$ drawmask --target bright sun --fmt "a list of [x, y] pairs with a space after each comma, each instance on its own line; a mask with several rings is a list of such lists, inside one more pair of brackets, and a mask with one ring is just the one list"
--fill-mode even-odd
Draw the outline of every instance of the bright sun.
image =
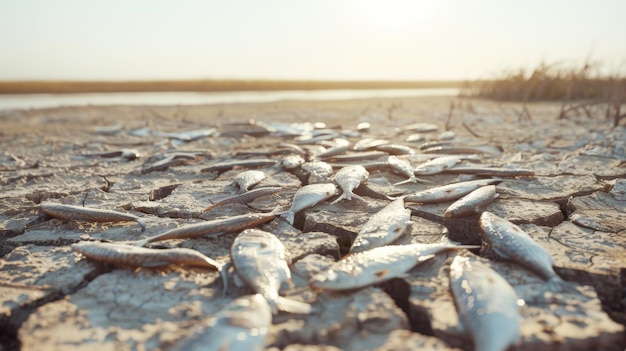
[[404, 29], [414, 26], [418, 26], [431, 19], [435, 14], [439, 5], [439, 1], [435, 0], [363, 0], [357, 2], [357, 6], [361, 9], [366, 21], [375, 26], [386, 29]]

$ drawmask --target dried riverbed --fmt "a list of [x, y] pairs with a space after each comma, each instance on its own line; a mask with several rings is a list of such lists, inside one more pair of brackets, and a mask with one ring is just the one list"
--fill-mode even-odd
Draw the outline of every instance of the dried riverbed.
[[[391, 154], [413, 150], [412, 164], [438, 155], [433, 148], [427, 156], [420, 144], [450, 138], [458, 146], [488, 145], [501, 150], [458, 165], [532, 170], [535, 176], [514, 177], [495, 186], [499, 197], [485, 209], [519, 225], [554, 257], [556, 273], [576, 286], [578, 293], [541, 293], [544, 282], [533, 272], [497, 258], [487, 247], [474, 251], [484, 263], [503, 276], [527, 304], [522, 309], [520, 350], [623, 350], [626, 344], [626, 129], [602, 118], [575, 116], [557, 121], [559, 106], [545, 103], [528, 106], [532, 119], [522, 118], [520, 105], [437, 97], [323, 102], [286, 102], [183, 107], [89, 107], [0, 112], [0, 350], [176, 350], [228, 302], [251, 291], [232, 286], [224, 296], [222, 282], [215, 270], [175, 267], [165, 270], [115, 268], [89, 261], [69, 248], [78, 241], [118, 241], [137, 240], [190, 224], [248, 213], [287, 210], [297, 189], [319, 180], [304, 173], [291, 157], [304, 150], [303, 158], [322, 153], [337, 137], [350, 141], [350, 147], [337, 154], [356, 154], [352, 146], [366, 138], [381, 139], [400, 147], [382, 147], [367, 160], [323, 158], [338, 169], [347, 164], [364, 164], [369, 172], [368, 182], [354, 191], [366, 201], [352, 200], [330, 204], [336, 197], [298, 213], [292, 226], [280, 217], [257, 227], [276, 234], [292, 257], [292, 283], [282, 288], [281, 295], [312, 304], [316, 312], [310, 315], [275, 314], [265, 345], [267, 349], [304, 350], [384, 350], [393, 349], [472, 350], [471, 338], [459, 328], [455, 306], [449, 288], [449, 266], [455, 256], [471, 254], [465, 250], [444, 253], [416, 267], [407, 276], [370, 287], [341, 293], [313, 291], [307, 285], [309, 278], [346, 254], [357, 233], [368, 219], [391, 201], [386, 197], [484, 176], [455, 171], [418, 177], [429, 182], [392, 185], [407, 178], [379, 165]], [[444, 235], [465, 244], [481, 244], [478, 217], [446, 218], [444, 212], [449, 204], [408, 204], [414, 223], [411, 234], [400, 242], [434, 243]], [[69, 222], [43, 215], [40, 205], [46, 201], [133, 213], [147, 223], [145, 233], [136, 222], [105, 223]], [[229, 203], [198, 215], [205, 207], [238, 191], [230, 185], [243, 169], [230, 163], [263, 159], [266, 163], [254, 167], [268, 176], [252, 188], [281, 186], [282, 190], [245, 204]], [[223, 264], [229, 262], [229, 249], [238, 232], [214, 237], [163, 241], [156, 246], [192, 248]], [[416, 123], [436, 124], [437, 130], [419, 131]], [[307, 143], [307, 137], [333, 136], [317, 143]], [[450, 101], [456, 104], [450, 115]]]

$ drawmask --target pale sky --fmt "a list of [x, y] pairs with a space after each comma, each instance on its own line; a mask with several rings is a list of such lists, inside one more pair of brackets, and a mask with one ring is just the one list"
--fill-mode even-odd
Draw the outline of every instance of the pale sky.
[[420, 80], [488, 78], [503, 70], [535, 65], [542, 61], [580, 64], [589, 56], [613, 71], [626, 67], [626, 0], [526, 0], [522, 1], [494, 0], [236, 0], [219, 1], [206, 0], [0, 0], [0, 80], [66, 79], [71, 80], [200, 79]]

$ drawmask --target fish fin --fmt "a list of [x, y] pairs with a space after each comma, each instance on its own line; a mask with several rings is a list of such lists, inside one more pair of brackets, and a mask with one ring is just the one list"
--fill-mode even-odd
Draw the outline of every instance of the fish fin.
[[418, 263], [421, 263], [431, 259], [435, 257], [435, 254], [429, 254], [431, 255], [419, 256], [417, 258]]
[[146, 223], [143, 219], [139, 218], [135, 219], [135, 220], [141, 227], [141, 232], [145, 232], [146, 228]]
[[279, 310], [291, 313], [304, 314], [309, 314], [313, 312], [313, 308], [310, 304], [294, 300], [280, 296], [277, 296], [274, 301], [277, 308]]
[[412, 177], [405, 180], [392, 184], [394, 186], [396, 186], [408, 183], [415, 182], [417, 178], [413, 177]]
[[367, 202], [364, 198], [359, 195], [352, 193], [351, 196], [352, 199], [356, 199], [364, 202]]
[[564, 280], [557, 275], [556, 275], [547, 280], [544, 286], [544, 291], [556, 292], [565, 293], [579, 294], [579, 292], [574, 284], [570, 282]]
[[276, 215], [280, 215], [278, 216], [283, 217], [288, 223], [293, 225], [295, 218], [295, 213], [294, 213], [291, 211], [284, 211], [286, 212], [281, 212]]
[[329, 204], [332, 205], [344, 199], [351, 200], [350, 195], [346, 195], [346, 194], [350, 194], [346, 192], [343, 192], [339, 197]]
[[149, 238], [145, 239], [132, 241], [126, 241], [122, 243], [126, 244], [141, 247], [143, 247], [150, 243]]
[[210, 210], [216, 207], [218, 205], [216, 204], [211, 204], [200, 211], [201, 213], [201, 214]]
[[219, 275], [221, 278], [223, 285], [223, 289], [222, 296], [226, 296], [228, 290], [229, 270], [232, 266], [232, 262], [227, 262], [229, 263], [224, 264], [220, 270], [219, 271]]
[[461, 243], [456, 241], [451, 240], [447, 235], [443, 235], [440, 240], [440, 243], [444, 245], [456, 246], [461, 245]]

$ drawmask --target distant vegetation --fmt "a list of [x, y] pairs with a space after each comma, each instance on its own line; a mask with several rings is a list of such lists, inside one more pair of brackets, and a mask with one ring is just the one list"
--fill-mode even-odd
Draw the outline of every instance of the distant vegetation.
[[300, 90], [347, 89], [410, 89], [433, 88], [460, 88], [464, 85], [462, 81], [311, 81], [255, 80], [186, 80], [184, 81], [8, 81], [0, 82], [0, 94], [30, 94], [45, 93], [50, 94], [83, 93], [136, 92], [210, 92]]
[[483, 98], [504, 101], [530, 102], [537, 101], [562, 101], [562, 106], [559, 118], [567, 118], [568, 113], [579, 112], [585, 113], [590, 119], [600, 109], [608, 119], [613, 119], [616, 126], [626, 115], [622, 109], [626, 103], [626, 76], [621, 73], [610, 75], [599, 74], [600, 65], [586, 62], [580, 67], [570, 67], [560, 64], [550, 64], [542, 63], [532, 70], [521, 69], [502, 73], [499, 78], [488, 80], [481, 80], [466, 82], [462, 90], [462, 96]]

